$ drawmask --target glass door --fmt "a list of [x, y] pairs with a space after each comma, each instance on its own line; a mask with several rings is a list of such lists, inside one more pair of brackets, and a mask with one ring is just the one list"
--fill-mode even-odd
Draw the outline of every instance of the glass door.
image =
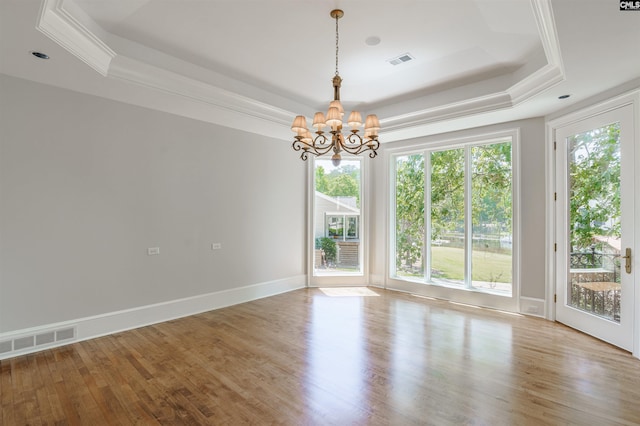
[[557, 293], [556, 316], [557, 320], [627, 350], [632, 350], [633, 342], [632, 328], [634, 316], [633, 271], [631, 267], [631, 249], [634, 245], [634, 172], [633, 119], [631, 106], [625, 106], [578, 122], [556, 130], [557, 216]]

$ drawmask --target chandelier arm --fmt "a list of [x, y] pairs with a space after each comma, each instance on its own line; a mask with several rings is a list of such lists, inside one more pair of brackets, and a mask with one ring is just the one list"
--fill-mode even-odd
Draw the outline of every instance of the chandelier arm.
[[353, 155], [357, 155], [370, 149], [368, 146], [363, 144], [355, 147], [350, 147], [345, 149], [345, 153], [346, 152]]
[[316, 131], [317, 135], [312, 141], [312, 145], [314, 149], [318, 149], [321, 150], [331, 146], [330, 142], [326, 135], [321, 132], [317, 132]]
[[362, 137], [355, 132], [352, 132], [351, 134], [346, 137], [346, 140], [351, 144], [356, 145], [361, 145], [364, 143]]
[[324, 134], [319, 134], [313, 141], [312, 149], [316, 155], [322, 155], [327, 153], [333, 148], [333, 144], [329, 140]]
[[292, 144], [292, 148], [296, 151], [304, 150], [305, 152], [312, 148], [311, 145], [297, 138], [296, 138]]
[[301, 157], [304, 161], [308, 158], [308, 154], [319, 156], [323, 155], [327, 153], [333, 149], [334, 144], [329, 142], [328, 138], [324, 134], [320, 134], [313, 139], [311, 143], [305, 142], [301, 136], [296, 136], [294, 141], [291, 147], [296, 151], [302, 151], [300, 159]]
[[[308, 147], [312, 146], [302, 141], [294, 141], [293, 149], [297, 151], [303, 150], [300, 156], [300, 158], [305, 162], [308, 158], [309, 154], [317, 156], [320, 156], [324, 154], [316, 151], [312, 150], [313, 149]], [[300, 142], [297, 145], [296, 142]]]
[[371, 139], [367, 141], [363, 140], [361, 136], [355, 132], [351, 134], [345, 139], [350, 143], [341, 145], [345, 151], [351, 154], [356, 155], [366, 151], [373, 151], [368, 155], [372, 158], [376, 156], [376, 154], [371, 155], [379, 148], [379, 141], [376, 139]]

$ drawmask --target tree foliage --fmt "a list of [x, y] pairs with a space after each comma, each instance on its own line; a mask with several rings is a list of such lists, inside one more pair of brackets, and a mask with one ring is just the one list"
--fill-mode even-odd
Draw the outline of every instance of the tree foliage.
[[397, 162], [396, 175], [396, 265], [398, 269], [411, 270], [416, 263], [422, 259], [423, 241], [425, 231], [424, 216], [424, 156], [417, 154], [399, 158]]
[[[491, 231], [499, 237], [501, 233], [511, 233], [512, 200], [511, 181], [511, 142], [471, 147], [471, 202], [474, 233]], [[425, 234], [424, 201], [425, 167], [423, 154], [398, 157], [396, 167], [396, 265], [398, 270], [413, 271], [422, 258]], [[432, 240], [439, 240], [451, 235], [464, 233], [465, 213], [465, 148], [430, 152], [431, 236]]]
[[499, 236], [503, 233], [511, 234], [512, 214], [512, 199], [511, 182], [512, 178], [511, 159], [511, 144], [506, 143], [472, 147], [472, 220], [474, 233], [493, 233]]
[[326, 194], [328, 193], [328, 183], [324, 167], [320, 166], [316, 166], [315, 171], [315, 183], [316, 191]]
[[569, 137], [569, 178], [571, 246], [571, 251], [582, 251], [592, 245], [594, 236], [620, 236], [620, 148], [618, 143], [620, 130], [619, 122], [604, 127]]
[[358, 208], [360, 205], [360, 171], [358, 167], [350, 164], [346, 164], [336, 168], [327, 174], [324, 168], [320, 165], [316, 166], [315, 173], [316, 190], [324, 194], [334, 197], [355, 197]]
[[333, 239], [325, 237], [316, 238], [315, 245], [316, 249], [320, 249], [324, 252], [325, 260], [328, 262], [335, 262], [337, 257], [337, 247], [336, 243]]
[[432, 240], [442, 239], [443, 234], [453, 232], [464, 232], [464, 149], [455, 149], [435, 152], [431, 153], [431, 204]]

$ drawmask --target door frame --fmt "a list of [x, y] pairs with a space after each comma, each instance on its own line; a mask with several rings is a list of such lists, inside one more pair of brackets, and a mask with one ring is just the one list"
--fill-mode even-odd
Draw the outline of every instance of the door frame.
[[361, 199], [359, 229], [361, 268], [362, 273], [342, 275], [314, 275], [314, 262], [315, 222], [315, 168], [316, 160], [325, 160], [329, 157], [312, 157], [309, 162], [308, 167], [309, 186], [307, 204], [307, 276], [307, 287], [333, 287], [356, 286], [367, 286], [369, 273], [369, 249], [368, 244], [370, 227], [369, 222], [370, 197], [369, 170], [371, 159], [367, 156], [349, 156], [343, 160], [360, 160]]
[[[560, 289], [557, 282], [557, 270], [558, 264], [555, 250], [557, 230], [555, 194], [557, 181], [556, 170], [556, 154], [554, 147], [556, 130], [561, 128], [598, 115], [631, 104], [633, 112], [632, 129], [629, 133], [633, 135], [635, 148], [633, 161], [636, 172], [634, 178], [634, 186], [637, 190], [640, 186], [640, 90], [636, 89], [595, 104], [573, 111], [554, 119], [547, 121], [546, 126], [546, 171], [545, 169], [547, 202], [546, 215], [546, 245], [547, 249], [546, 264], [546, 319], [556, 321], [556, 311], [555, 296], [558, 291], [565, 291], [564, 286]], [[640, 359], [640, 273], [635, 273], [633, 283], [634, 293], [633, 297], [634, 315], [632, 322], [632, 355]], [[635, 235], [633, 250], [632, 266], [635, 272], [640, 265], [638, 257], [640, 253], [640, 235]], [[640, 197], [635, 195], [633, 203], [635, 224], [640, 224]]]

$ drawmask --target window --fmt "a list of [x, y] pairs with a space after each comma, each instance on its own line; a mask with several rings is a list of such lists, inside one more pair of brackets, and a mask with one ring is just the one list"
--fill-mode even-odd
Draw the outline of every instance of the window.
[[494, 141], [474, 142], [453, 147], [441, 146], [415, 153], [401, 154], [393, 156], [394, 176], [393, 191], [395, 200], [393, 212], [394, 227], [391, 273], [392, 278], [508, 296], [512, 295], [513, 269], [513, 200], [512, 137]]
[[327, 213], [326, 222], [327, 223], [325, 236], [327, 237], [344, 240], [349, 239], [358, 239], [358, 216], [335, 213]]
[[361, 277], [363, 273], [363, 247], [361, 238], [362, 214], [361, 210], [362, 196], [362, 160], [356, 157], [348, 160], [343, 160], [337, 167], [328, 159], [318, 158], [314, 160], [314, 183], [315, 187], [313, 203], [314, 212], [313, 239], [314, 249], [313, 263], [314, 277], [333, 277], [356, 276]]

